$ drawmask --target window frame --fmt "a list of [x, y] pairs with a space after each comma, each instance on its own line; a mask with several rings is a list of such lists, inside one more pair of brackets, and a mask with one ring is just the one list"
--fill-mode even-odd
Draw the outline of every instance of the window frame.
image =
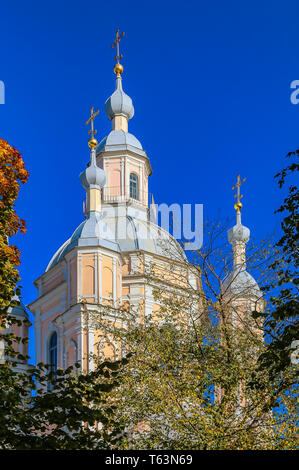
[[[137, 200], [139, 200], [139, 179], [138, 175], [134, 172], [132, 172], [130, 173], [129, 182], [129, 190], [130, 198]], [[134, 195], [136, 192], [136, 198]], [[135, 187], [133, 186], [134, 184], [135, 186]]]
[[[48, 359], [50, 366], [50, 370], [53, 372], [57, 370], [58, 366], [58, 335], [56, 331], [53, 331], [50, 336], [49, 338], [48, 347]], [[55, 344], [52, 344], [53, 338], [55, 338], [56, 342]], [[54, 355], [54, 359], [53, 361], [53, 357]]]

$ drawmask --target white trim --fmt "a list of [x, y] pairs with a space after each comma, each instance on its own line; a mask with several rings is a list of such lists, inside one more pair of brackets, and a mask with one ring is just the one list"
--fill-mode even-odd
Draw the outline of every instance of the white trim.
[[94, 280], [95, 298], [95, 302], [98, 303], [98, 257], [96, 252], [94, 252]]
[[36, 355], [35, 362], [37, 363], [41, 362], [41, 323], [40, 312], [39, 310], [36, 312], [34, 324], [35, 326], [35, 351]]
[[99, 361], [103, 361], [102, 354], [103, 347], [104, 343], [110, 343], [114, 346], [115, 352], [115, 360], [118, 360], [119, 356], [119, 350], [117, 344], [108, 336], [105, 338], [104, 338], [99, 342], [98, 347], [98, 357]]
[[[63, 309], [62, 308], [62, 299], [60, 299], [60, 301], [58, 305], [49, 310], [44, 314], [41, 313], [39, 319], [40, 322], [42, 323], [46, 320], [52, 316], [56, 314], [58, 316], [62, 313]], [[40, 310], [37, 311], [40, 312]]]
[[71, 289], [70, 274], [70, 257], [67, 261], [67, 305], [69, 308], [71, 300], [70, 296], [71, 292], [70, 293]]
[[143, 174], [142, 169], [143, 167], [141, 161], [139, 164], [139, 201], [144, 204], [143, 195]]
[[94, 357], [93, 359], [94, 351], [94, 330], [88, 326], [88, 369], [89, 371], [93, 371], [94, 369]]
[[116, 258], [113, 258], [113, 291], [112, 296], [113, 294], [113, 303], [114, 307], [116, 307], [117, 295], [117, 277], [116, 262]]
[[43, 306], [48, 303], [49, 299], [57, 298], [65, 292], [65, 290], [67, 283], [68, 282], [64, 281], [62, 283], [58, 285], [50, 291], [45, 294], [41, 297], [37, 299], [33, 302], [25, 306], [35, 315], [34, 310], [35, 309], [42, 309]]
[[68, 350], [69, 345], [73, 345], [74, 349], [73, 364], [73, 365], [77, 362], [77, 358], [78, 348], [76, 341], [72, 338], [70, 338], [66, 344], [65, 348], [64, 359], [64, 367], [67, 368], [68, 366], [67, 356]]
[[83, 366], [83, 349], [82, 344], [83, 346], [83, 326], [82, 315], [83, 317], [82, 309], [78, 319], [79, 321], [79, 326], [78, 345], [78, 354], [77, 356], [79, 361], [81, 365], [81, 370]]
[[45, 336], [44, 346], [44, 350], [43, 361], [41, 361], [48, 365], [50, 360], [49, 357], [49, 345], [50, 339], [53, 333], [56, 332], [57, 336], [57, 363], [58, 361], [57, 367], [62, 367], [63, 365], [64, 364], [59, 365], [59, 359], [61, 351], [60, 337], [59, 330], [56, 325], [53, 324], [53, 322], [50, 322], [46, 337]]
[[109, 163], [105, 158], [105, 169], [104, 169], [106, 176], [106, 185], [104, 187], [105, 195], [108, 196], [109, 196]]
[[121, 196], [124, 196], [125, 195], [124, 192], [125, 179], [124, 170], [124, 156], [121, 156]]
[[128, 197], [130, 197], [130, 162], [128, 161], [128, 157], [126, 157], [126, 188], [125, 195]]
[[99, 300], [101, 303], [102, 299], [102, 253], [98, 253], [99, 263], [98, 270], [99, 268]]
[[81, 273], [82, 267], [82, 263], [81, 254], [82, 253], [78, 252], [78, 296], [80, 300], [82, 297], [82, 271]]

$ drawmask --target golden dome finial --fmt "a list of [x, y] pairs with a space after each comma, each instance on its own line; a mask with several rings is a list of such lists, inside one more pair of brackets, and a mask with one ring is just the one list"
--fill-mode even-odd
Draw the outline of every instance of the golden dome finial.
[[232, 187], [232, 190], [237, 189], [237, 193], [233, 197], [238, 199], [234, 205], [235, 210], [238, 212], [240, 212], [243, 206], [241, 201], [239, 200], [243, 198], [243, 195], [240, 194], [240, 188], [242, 183], [245, 182], [246, 178], [240, 179], [240, 175], [238, 175], [236, 184]]
[[123, 72], [123, 68], [122, 64], [119, 63], [119, 60], [122, 59], [123, 55], [119, 53], [119, 44], [121, 39], [124, 35], [124, 33], [123, 31], [120, 35], [119, 33], [119, 29], [117, 29], [116, 34], [116, 38], [114, 42], [111, 46], [111, 48], [114, 48], [116, 45], [117, 50], [117, 54], [114, 59], [114, 60], [118, 62], [116, 64], [114, 67], [114, 71], [116, 75], [121, 75]]
[[91, 126], [91, 127], [88, 132], [91, 136], [91, 137], [88, 142], [89, 147], [92, 149], [93, 149], [97, 146], [98, 142], [96, 138], [94, 136], [97, 132], [96, 128], [95, 130], [94, 127], [94, 121], [95, 117], [99, 114], [99, 110], [97, 110], [94, 114], [94, 109], [95, 108], [91, 107], [91, 111], [89, 119], [87, 120], [85, 124], [88, 125], [90, 122]]

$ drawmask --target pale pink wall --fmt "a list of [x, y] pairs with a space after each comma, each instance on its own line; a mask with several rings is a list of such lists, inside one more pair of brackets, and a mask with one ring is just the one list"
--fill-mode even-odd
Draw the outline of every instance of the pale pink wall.
[[95, 293], [95, 263], [94, 256], [93, 254], [91, 255], [86, 255], [82, 256], [82, 262], [81, 264], [82, 268], [82, 273], [81, 277], [82, 281], [82, 295], [86, 297], [90, 295], [94, 295]]
[[[11, 327], [11, 330], [12, 334], [16, 335], [17, 337], [21, 337], [22, 335], [22, 328], [15, 324], [14, 323]], [[22, 348], [21, 344], [18, 343], [14, 341], [12, 345], [15, 352], [19, 352], [22, 353]]]
[[131, 173], [135, 173], [138, 177], [139, 183], [140, 185], [140, 169], [139, 165], [137, 165], [133, 163], [132, 164], [131, 160], [129, 165], [130, 175]]
[[[77, 357], [78, 353], [78, 341], [76, 336], [76, 332], [72, 331], [72, 330], [77, 324], [77, 319], [76, 319], [71, 322], [70, 322], [65, 325], [64, 334], [64, 342], [63, 346], [64, 350], [64, 356], [66, 360], [66, 365], [67, 367], [73, 365], [73, 361], [74, 353], [75, 351]], [[69, 344], [71, 340], [75, 342], [76, 346], [76, 351], [74, 345], [73, 346], [72, 353], [70, 353], [69, 348]], [[75, 359], [78, 360], [78, 357]]]
[[72, 343], [68, 345], [67, 351], [66, 366], [69, 367], [74, 365], [74, 355], [75, 351], [74, 346]]
[[117, 298], [120, 302], [121, 298], [121, 280], [122, 282], [121, 273], [121, 267], [118, 262], [117, 265]]
[[116, 196], [121, 194], [121, 169], [120, 162], [116, 164], [110, 164], [109, 167], [109, 180], [108, 178], [109, 184], [109, 195], [112, 196]]
[[[54, 321], [62, 312], [58, 310], [47, 318], [45, 320], [44, 318], [49, 311], [54, 308], [58, 306], [61, 302], [61, 298], [59, 297], [58, 299], [45, 307], [44, 308], [41, 313], [41, 336], [40, 334], [41, 342], [41, 361], [46, 363], [47, 359], [44, 355], [45, 344], [48, 338], [48, 336], [50, 328], [50, 323]], [[59, 367], [61, 367], [60, 360], [60, 356], [59, 354], [58, 361]]]
[[70, 267], [69, 265], [70, 273], [70, 297], [71, 305], [77, 302], [77, 257], [75, 257], [70, 260]]
[[42, 290], [43, 294], [45, 294], [50, 291], [63, 282], [63, 270], [62, 266], [59, 266], [59, 268], [49, 273], [48, 276], [45, 276], [42, 281]]

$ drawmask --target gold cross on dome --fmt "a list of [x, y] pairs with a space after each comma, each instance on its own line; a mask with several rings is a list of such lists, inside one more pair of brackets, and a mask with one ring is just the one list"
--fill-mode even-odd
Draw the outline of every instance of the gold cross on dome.
[[93, 107], [91, 107], [90, 117], [89, 118], [86, 122], [85, 124], [88, 125], [89, 123], [91, 124], [91, 128], [89, 129], [88, 133], [91, 134], [91, 139], [93, 139], [95, 134], [97, 133], [97, 130], [94, 129], [94, 121], [95, 117], [99, 114], [99, 110], [98, 109], [95, 113]]
[[117, 29], [116, 34], [116, 38], [114, 42], [111, 46], [111, 48], [114, 48], [116, 45], [117, 51], [117, 53], [114, 59], [115, 60], [119, 63], [119, 60], [123, 57], [119, 52], [119, 44], [121, 39], [124, 35], [124, 33], [123, 31], [120, 35], [119, 33], [119, 29]]
[[236, 184], [232, 187], [232, 190], [237, 189], [237, 193], [234, 196], [234, 198], [237, 198], [237, 201], [234, 206], [235, 208], [238, 212], [241, 210], [242, 206], [242, 204], [240, 200], [244, 197], [240, 193], [240, 188], [243, 182], [244, 183], [246, 179], [247, 178], [243, 178], [241, 181], [240, 175], [238, 175]]

